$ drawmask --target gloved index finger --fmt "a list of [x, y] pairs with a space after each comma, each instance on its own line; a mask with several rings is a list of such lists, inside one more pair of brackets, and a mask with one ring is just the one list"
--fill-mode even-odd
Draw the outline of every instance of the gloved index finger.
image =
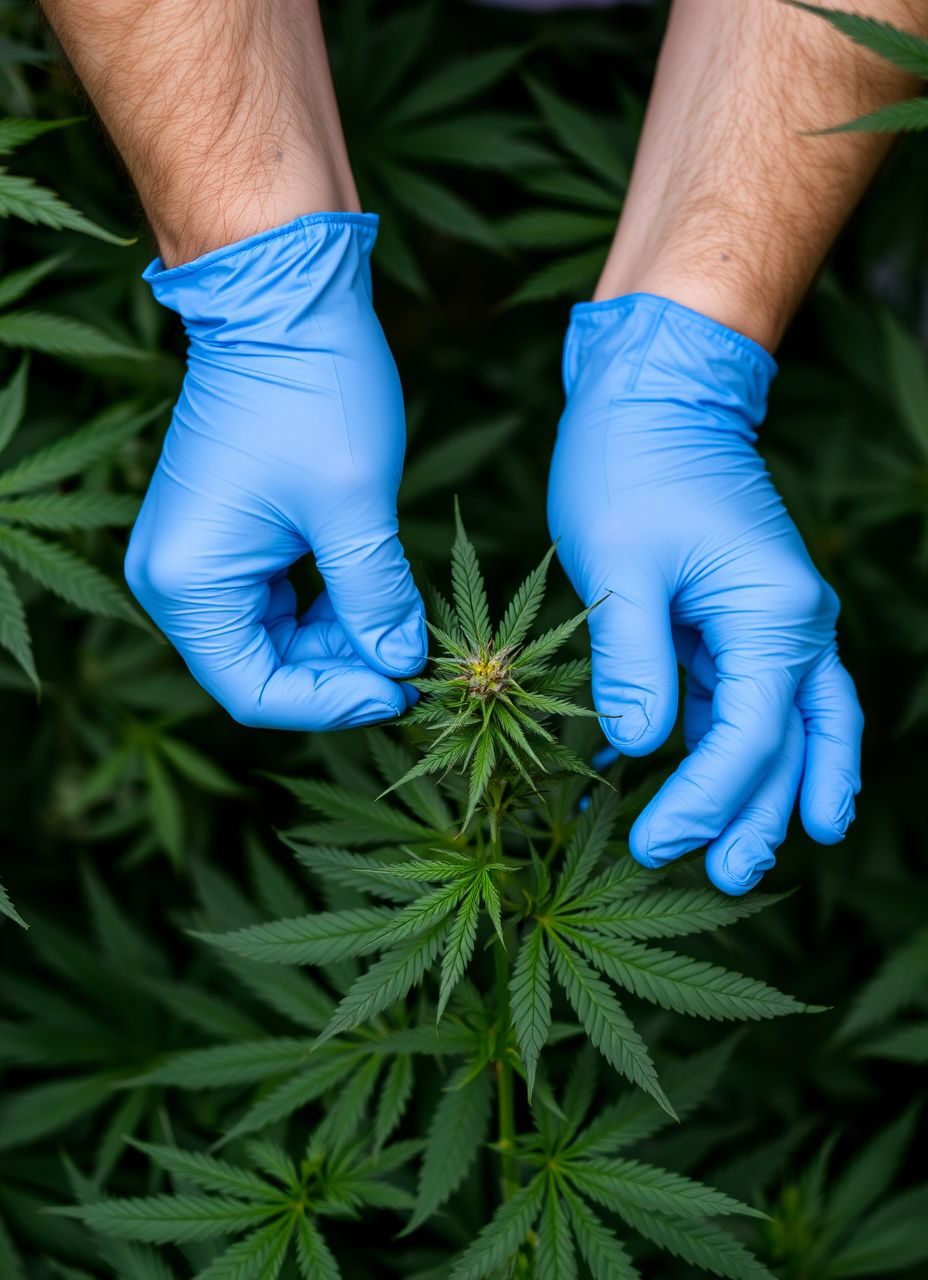
[[282, 660], [268, 630], [269, 622], [278, 627], [280, 619], [271, 613], [272, 587], [265, 578], [220, 582], [192, 581], [188, 563], [144, 554], [131, 544], [125, 569], [134, 593], [183, 658], [195, 679], [240, 723], [254, 727], [314, 731], [352, 727], [395, 717], [407, 707], [401, 686], [360, 663], [347, 661], [341, 665]]
[[373, 670], [394, 679], [416, 675], [425, 664], [428, 648], [424, 606], [399, 539], [395, 514], [378, 510], [379, 504], [370, 501], [363, 510], [354, 502], [341, 519], [313, 542], [313, 550], [333, 611], [356, 651]]

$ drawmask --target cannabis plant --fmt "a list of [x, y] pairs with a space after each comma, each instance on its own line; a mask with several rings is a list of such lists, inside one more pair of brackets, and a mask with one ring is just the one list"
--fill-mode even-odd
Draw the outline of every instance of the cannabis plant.
[[[321, 908], [223, 931], [197, 928], [193, 934], [254, 988], [257, 970], [286, 966], [263, 985], [278, 988], [277, 1007], [305, 1033], [247, 1037], [172, 1054], [135, 1081], [136, 1086], [224, 1091], [254, 1087], [217, 1136], [234, 1146], [299, 1123], [308, 1110], [320, 1108], [303, 1161], [278, 1193], [252, 1186], [252, 1205], [241, 1206], [221, 1179], [246, 1179], [245, 1169], [209, 1164], [201, 1154], [157, 1151], [152, 1158], [179, 1178], [234, 1197], [186, 1207], [205, 1232], [254, 1230], [201, 1275], [256, 1275], [303, 1230], [303, 1215], [326, 1211], [327, 1192], [306, 1189], [329, 1159], [382, 1160], [416, 1093], [420, 1059], [445, 1062], [446, 1081], [428, 1128], [415, 1195], [390, 1207], [408, 1211], [407, 1232], [430, 1222], [458, 1189], [489, 1140], [494, 1098], [501, 1207], [450, 1267], [455, 1280], [514, 1274], [575, 1275], [574, 1244], [597, 1276], [637, 1275], [607, 1211], [652, 1242], [720, 1275], [757, 1278], [765, 1273], [747, 1251], [709, 1219], [754, 1211], [699, 1183], [624, 1157], [625, 1145], [677, 1118], [691, 1103], [685, 1087], [668, 1091], [624, 1003], [627, 996], [678, 1013], [719, 1021], [771, 1018], [805, 1007], [759, 981], [660, 945], [663, 941], [716, 930], [765, 907], [770, 898], [732, 899], [638, 867], [618, 835], [634, 802], [600, 777], [553, 733], [552, 717], [585, 713], [567, 698], [589, 673], [584, 659], [556, 661], [557, 651], [579, 627], [588, 610], [532, 639], [552, 553], [521, 585], [494, 630], [479, 562], [458, 513], [449, 602], [437, 594], [432, 630], [439, 647], [405, 731], [422, 749], [415, 763], [403, 744], [379, 731], [370, 736], [371, 753], [389, 796], [351, 768], [346, 781], [283, 780], [318, 816], [282, 837], [322, 898]], [[150, 1200], [94, 1203], [70, 1211], [95, 1229], [140, 1241], [186, 1240], [181, 1201], [161, 1195]], [[581, 1128], [595, 1088], [597, 1054], [636, 1088]], [[579, 1036], [589, 1041], [565, 1091], [554, 1088], [544, 1064], [545, 1048]], [[264, 901], [311, 908], [304, 892], [279, 881]], [[300, 1254], [304, 1275], [317, 1274]]]
[[[529, 643], [525, 643], [540, 609], [553, 547], [521, 586], [495, 630], [491, 627], [486, 591], [473, 545], [469, 542], [456, 504], [456, 538], [452, 551], [453, 607], [438, 590], [432, 594], [437, 621], [428, 625], [441, 650], [434, 662], [435, 674], [411, 681], [427, 697], [414, 707], [406, 722], [427, 728], [431, 738], [421, 760], [402, 775], [388, 790], [433, 773], [464, 772], [469, 777], [468, 800], [462, 826], [467, 827], [482, 802], [495, 837], [503, 809], [524, 789], [539, 794], [531, 773], [566, 772], [599, 780], [599, 775], [560, 742], [543, 722], [552, 715], [581, 716], [596, 714], [566, 700], [589, 676], [589, 661], [583, 660], [552, 665], [552, 659], [591, 612], [589, 608]], [[413, 876], [424, 881], [444, 879], [450, 869], [446, 865], [438, 874]]]
[[[778, 1274], [786, 1280], [861, 1278], [907, 1273], [920, 1264], [919, 1275], [928, 1257], [928, 1245], [922, 1225], [928, 1206], [928, 1183], [923, 1181], [891, 1194], [890, 1188], [912, 1144], [920, 1107], [915, 1104], [883, 1126], [878, 1134], [839, 1169], [834, 1155], [843, 1145], [840, 1133], [832, 1134], [821, 1143], [815, 1157], [795, 1177], [788, 1180], [769, 1207], [769, 1219], [756, 1225]], [[909, 1160], [914, 1172], [916, 1160]]]
[[[749, 920], [706, 887], [698, 867], [647, 873], [630, 866], [625, 837], [679, 746], [610, 767], [603, 781], [522, 760], [534, 791], [500, 747], [497, 774], [465, 827], [471, 767], [421, 775], [377, 801], [436, 741], [428, 724], [326, 737], [239, 732], [196, 686], [171, 648], [121, 617], [92, 616], [0, 555], [21, 607], [42, 693], [8, 648], [0, 647], [0, 877], [31, 931], [5, 918], [15, 909], [0, 889], [0, 1277], [4, 1280], [191, 1280], [236, 1247], [225, 1273], [272, 1275], [280, 1256], [258, 1263], [248, 1237], [268, 1224], [278, 1241], [301, 1199], [345, 1280], [446, 1280], [524, 1188], [539, 1212], [498, 1270], [582, 1280], [615, 1276], [830, 1280], [839, 1275], [924, 1280], [926, 1203], [918, 1157], [926, 1118], [896, 1100], [921, 1097], [928, 1052], [928, 884], [923, 873], [924, 763], [928, 749], [928, 382], [924, 298], [928, 249], [922, 136], [899, 139], [801, 313], [801, 341], [785, 344], [763, 449], [817, 563], [842, 596], [841, 645], [868, 706], [867, 800], [841, 848], [813, 851], [796, 828], [782, 854], [784, 879], [802, 890]], [[373, 266], [380, 309], [411, 392], [400, 520], [406, 550], [440, 585], [453, 535], [450, 495], [458, 491], [489, 575], [493, 622], [544, 540], [545, 451], [535, 437], [559, 400], [557, 369], [567, 304], [588, 295], [612, 237], [665, 23], [666, 4], [528, 12], [482, 5], [323, 0], [323, 17], [354, 163], [367, 201], [384, 215]], [[158, 456], [158, 422], [121, 442], [116, 426], [178, 392], [184, 339], [138, 278], [150, 246], [120, 247], [71, 218], [130, 235], [139, 209], [100, 132], [85, 115], [36, 5], [0, 0], [0, 385], [5, 425], [22, 392], [29, 399], [0, 459], [3, 476], [93, 424], [105, 449], [37, 487], [0, 493], [9, 529], [90, 564], [116, 591], [123, 528]], [[493, 862], [505, 954], [482, 895], [472, 956], [437, 1022], [445, 944], [406, 995], [359, 1025], [315, 1045], [357, 980], [403, 944], [299, 964], [247, 958], [243, 932], [313, 918], [372, 912], [386, 922], [423, 895], [453, 884], [384, 875], [390, 865], [463, 856]], [[665, 1010], [591, 962], [575, 934], [621, 949], [624, 978], [689, 977], [651, 993], [693, 1007], [707, 966], [764, 977], [833, 1006], [831, 1013], [747, 1026]], [[268, 1222], [172, 1244], [117, 1237], [47, 1209], [158, 1198], [270, 1206]], [[680, 1122], [604, 1060], [558, 979], [558, 943], [595, 974], [600, 1026], [620, 1048], [634, 1027]], [[321, 1201], [329, 1173], [414, 1141], [420, 1148], [382, 1179], [404, 1204], [331, 1214]], [[847, 14], [782, 12], [812, 34], [825, 21], [924, 76], [923, 42], [866, 19], [878, 6], [846, 1]], [[566, 857], [603, 806], [612, 825], [586, 885], [614, 882], [598, 906], [552, 911]], [[156, 1161], [165, 1148], [174, 1160], [206, 1155], [268, 1186], [218, 1192]], [[549, 715], [541, 724], [585, 763], [596, 751], [596, 720]], [[575, 610], [553, 561], [542, 611], [522, 645]], [[770, 1215], [698, 1216], [696, 1183]], [[858, 127], [894, 128], [924, 120], [923, 93]], [[255, 1162], [253, 1143], [285, 1152], [289, 1177], [280, 1182]], [[111, 528], [62, 524], [90, 504], [122, 516]], [[276, 1280], [300, 1280], [297, 1225]], [[584, 661], [582, 626], [550, 664]], [[583, 1146], [600, 1120], [610, 1128], [608, 1149]], [[302, 1163], [320, 1134], [327, 1153], [314, 1171]], [[276, 849], [247, 835], [282, 830]], [[421, 294], [450, 300], [427, 316]], [[563, 696], [586, 707], [584, 681]], [[175, 1217], [158, 1238], [181, 1238]]]
[[[75, 486], [74, 481], [146, 426], [159, 411], [143, 413], [136, 404], [119, 403], [98, 415], [82, 429], [26, 454], [0, 473], [0, 649], [9, 652], [37, 691], [39, 686], [30, 632], [20, 590], [7, 566], [73, 606], [91, 612], [141, 623], [127, 596], [91, 563], [62, 540], [63, 536], [131, 523], [138, 505], [136, 498]], [[9, 309], [60, 267], [68, 255], [57, 254], [2, 276], [0, 285], [0, 346], [73, 357], [137, 359], [145, 354], [80, 320], [38, 309]], [[0, 219], [15, 218], [35, 226], [78, 232], [117, 246], [132, 243], [102, 228], [47, 187], [0, 167]], [[25, 356], [0, 391], [0, 453], [9, 449], [25, 421], [29, 363]], [[75, 122], [71, 120], [45, 121], [7, 116], [0, 119], [0, 156], [8, 155], [23, 145]], [[24, 923], [0, 883], [0, 915]], [[62, 492], [63, 482], [72, 486], [69, 492]]]

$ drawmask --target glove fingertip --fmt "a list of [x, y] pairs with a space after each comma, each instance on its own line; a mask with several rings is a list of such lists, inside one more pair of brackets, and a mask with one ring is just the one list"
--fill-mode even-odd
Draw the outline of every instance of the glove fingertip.
[[810, 837], [818, 843], [826, 846], [840, 843], [845, 837], [849, 828], [855, 817], [855, 792], [849, 788], [838, 796], [833, 795], [822, 797], [813, 793], [809, 796], [803, 795], [800, 808], [803, 826]]
[[651, 854], [652, 839], [649, 826], [639, 818], [632, 828], [629, 837], [629, 847], [632, 857], [643, 867], [649, 870], [657, 870], [663, 864]]
[[743, 896], [758, 885], [766, 872], [774, 867], [776, 859], [770, 844], [760, 835], [744, 829], [740, 834], [723, 838], [711, 844], [707, 852], [705, 862], [706, 874], [713, 885], [728, 896]]
[[384, 632], [375, 643], [373, 647], [378, 669], [386, 674], [408, 677], [418, 674], [426, 663], [428, 645], [424, 614], [419, 610], [397, 625]]

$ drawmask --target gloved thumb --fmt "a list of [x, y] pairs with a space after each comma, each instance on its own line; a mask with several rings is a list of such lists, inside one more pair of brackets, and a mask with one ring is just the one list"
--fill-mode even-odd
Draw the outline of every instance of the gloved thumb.
[[607, 739], [624, 754], [637, 757], [657, 748], [669, 734], [676, 720], [678, 697], [677, 669], [671, 629], [669, 593], [657, 574], [625, 572], [621, 577], [608, 582], [609, 593], [589, 617], [592, 652], [592, 687], [595, 709], [601, 713], [601, 723]]
[[337, 520], [313, 546], [317, 566], [325, 581], [334, 612], [357, 654], [374, 670], [393, 678], [413, 676], [423, 668], [428, 653], [424, 606], [399, 539], [396, 512], [378, 512], [372, 502], [357, 505], [352, 513]]

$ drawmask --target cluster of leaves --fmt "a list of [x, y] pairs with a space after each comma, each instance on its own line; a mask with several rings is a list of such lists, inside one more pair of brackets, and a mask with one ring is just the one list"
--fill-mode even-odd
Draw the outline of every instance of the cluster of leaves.
[[928, 1250], [921, 1227], [928, 1204], [928, 1182], [883, 1199], [901, 1168], [911, 1145], [919, 1108], [917, 1104], [910, 1107], [858, 1151], [842, 1173], [829, 1185], [828, 1176], [839, 1134], [828, 1139], [799, 1179], [784, 1186], [778, 1203], [771, 1206], [773, 1216], [763, 1226], [771, 1255], [786, 1280], [798, 1280], [810, 1274], [825, 1280], [894, 1274], [924, 1263]]
[[[511, 982], [511, 1015], [529, 1095], [552, 1022], [550, 968], [586, 1034], [611, 1065], [675, 1114], [658, 1081], [650, 1055], [609, 984], [671, 1011], [713, 1019], [763, 1019], [799, 1011], [805, 1007], [762, 983], [700, 960], [648, 945], [647, 941], [699, 934], [759, 911], [770, 899], [726, 900], [709, 888], [671, 888], [636, 864], [615, 840], [620, 804], [612, 789], [600, 787], [581, 815], [569, 815], [585, 776], [600, 778], [534, 717], [580, 712], [562, 694], [586, 674], [586, 662], [550, 666], [551, 656], [589, 611], [529, 641], [530, 629], [541, 605], [550, 553], [519, 589], [494, 633], [478, 561], [458, 515], [452, 565], [454, 607], [442, 604], [442, 626], [432, 628], [447, 655], [436, 660], [440, 674], [415, 681], [425, 695], [407, 719], [434, 732], [420, 761], [409, 766], [402, 747], [374, 748], [386, 780], [400, 772], [405, 807], [311, 780], [288, 784], [328, 822], [339, 846], [288, 838], [300, 861], [325, 881], [350, 882], [365, 905], [283, 919], [208, 939], [250, 961], [325, 966], [379, 953], [379, 958], [349, 986], [316, 1043], [353, 1031], [406, 997], [441, 959], [437, 1019], [474, 957], [481, 928], [494, 930], [508, 984], [508, 945], [519, 947]], [[540, 858], [527, 832], [550, 805], [567, 815], [558, 841]], [[469, 778], [463, 816], [455, 812], [429, 775], [464, 769]], [[559, 770], [543, 797], [526, 765]], [[525, 730], [539, 737], [537, 752]]]
[[247, 1164], [236, 1164], [202, 1153], [164, 1145], [135, 1144], [160, 1169], [168, 1173], [178, 1188], [177, 1193], [118, 1200], [88, 1199], [84, 1204], [59, 1211], [82, 1221], [98, 1234], [146, 1244], [188, 1244], [234, 1235], [242, 1235], [196, 1273], [197, 1280], [268, 1279], [278, 1276], [291, 1250], [304, 1280], [335, 1280], [341, 1273], [318, 1225], [319, 1216], [360, 1219], [369, 1208], [401, 1210], [411, 1204], [411, 1195], [389, 1177], [415, 1153], [416, 1143], [398, 1143], [373, 1152], [358, 1144], [333, 1152], [313, 1134], [299, 1165], [281, 1148], [268, 1140], [248, 1142], [243, 1150]]
[[[572, 1140], [583, 1114], [570, 1127], [540, 1065], [545, 1045], [575, 1033], [569, 1024], [555, 1023], [550, 967], [583, 1032], [611, 1066], [651, 1097], [668, 1117], [678, 1118], [650, 1055], [611, 985], [669, 1010], [722, 1020], [768, 1018], [804, 1008], [766, 985], [710, 963], [643, 943], [717, 929], [764, 907], [768, 899], [724, 900], [707, 888], [670, 887], [635, 865], [614, 839], [621, 801], [605, 787], [578, 813], [587, 768], [561, 770], [542, 798], [522, 768], [498, 778], [492, 771], [475, 801], [473, 782], [463, 791], [453, 775], [443, 787], [410, 764], [404, 748], [374, 733], [371, 747], [384, 777], [404, 777], [403, 803], [373, 799], [350, 787], [296, 779], [289, 787], [318, 812], [321, 821], [284, 838], [333, 901], [349, 893], [350, 905], [194, 936], [219, 948], [254, 990], [256, 967], [311, 964], [322, 979], [256, 980], [276, 1008], [316, 1033], [311, 1037], [252, 1037], [176, 1054], [133, 1077], [84, 1077], [58, 1106], [98, 1106], [114, 1086], [134, 1089], [116, 1116], [127, 1128], [140, 1122], [151, 1087], [220, 1088], [272, 1080], [226, 1132], [224, 1142], [238, 1142], [296, 1118], [317, 1100], [328, 1101], [298, 1169], [281, 1150], [272, 1165], [288, 1172], [274, 1187], [250, 1170], [160, 1144], [148, 1151], [153, 1161], [180, 1181], [177, 1194], [112, 1200], [94, 1196], [68, 1212], [97, 1232], [143, 1243], [177, 1244], [245, 1232], [201, 1271], [203, 1276], [278, 1274], [292, 1242], [304, 1270], [320, 1258], [333, 1276], [337, 1266], [312, 1221], [354, 1193], [357, 1203], [412, 1210], [411, 1230], [426, 1222], [466, 1176], [485, 1132], [491, 1074], [499, 1091], [508, 1195], [502, 1210], [455, 1264], [455, 1277], [486, 1277], [521, 1250], [540, 1214], [539, 1268], [570, 1275], [573, 1230], [582, 1252], [633, 1274], [630, 1261], [582, 1196], [618, 1213], [649, 1237], [687, 1257], [688, 1228], [677, 1221], [745, 1210], [727, 1197], [673, 1174], [612, 1156], [628, 1137]], [[486, 636], [464, 679], [464, 695], [485, 708], [491, 696], [510, 706], [513, 687], [497, 669], [488, 690], [486, 666], [494, 655], [526, 640], [524, 670], [540, 678], [562, 627], [533, 642], [528, 634], [541, 605], [548, 557], [520, 588], [498, 634], [508, 638], [492, 651], [485, 591], [477, 560], [459, 519], [452, 568], [456, 614], [446, 610], [453, 637]], [[417, 1152], [416, 1144], [386, 1145], [413, 1098], [412, 1054], [464, 1052], [471, 1058], [455, 1074], [431, 1124], [416, 1198], [370, 1182]], [[521, 1143], [513, 1131], [512, 1073], [525, 1078], [528, 1102], [538, 1098], [538, 1135]], [[713, 1258], [714, 1229], [701, 1225], [696, 1254], [717, 1269], [731, 1252], [749, 1268], [719, 1273], [750, 1276], [753, 1259], [725, 1236], [721, 1262]], [[496, 955], [487, 997], [465, 979], [482, 930]], [[96, 911], [107, 913], [125, 960], [151, 960], [134, 947], [98, 884], [89, 882]], [[546, 856], [536, 854], [528, 825], [560, 815]], [[425, 997], [413, 1014], [404, 1001], [427, 982], [440, 955], [437, 1000]], [[19, 1062], [27, 1062], [44, 1032], [18, 1028]], [[462, 676], [431, 682], [439, 709], [448, 691], [457, 700]], [[480, 798], [495, 787], [514, 792], [508, 804], [484, 805], [473, 822]], [[278, 883], [266, 900], [293, 906], [293, 887]], [[30, 1134], [21, 1099], [13, 1102], [18, 1141]], [[378, 1092], [370, 1148], [357, 1139]], [[577, 1076], [592, 1090], [596, 1072], [586, 1057]], [[518, 1166], [542, 1168], [522, 1186]], [[450, 1036], [436, 1026], [447, 1012], [453, 1017]], [[544, 713], [575, 708], [541, 700]], [[494, 721], [481, 713], [474, 737]], [[359, 971], [358, 960], [379, 953], [379, 959]], [[189, 1192], [185, 1181], [217, 1198]], [[544, 729], [546, 752], [557, 741]], [[508, 949], [519, 950], [511, 974]]]
[[[578, 1254], [595, 1280], [640, 1280], [641, 1275], [612, 1222], [616, 1222], [696, 1268], [736, 1280], [769, 1280], [770, 1273], [737, 1239], [713, 1220], [735, 1214], [762, 1219], [766, 1215], [709, 1186], [629, 1157], [628, 1150], [661, 1131], [669, 1118], [640, 1094], [626, 1093], [588, 1119], [597, 1089], [596, 1061], [587, 1052], [579, 1054], [557, 1108], [536, 1110], [534, 1130], [515, 1141], [515, 1157], [527, 1170], [528, 1182], [504, 1204], [452, 1268], [451, 1280], [480, 1280], [500, 1274], [547, 1276], [559, 1280], [578, 1275]], [[694, 1110], [718, 1075], [729, 1045], [672, 1072], [684, 1111]]]
[[520, 586], [496, 630], [491, 627], [486, 588], [475, 551], [456, 508], [456, 538], [451, 552], [453, 605], [435, 590], [433, 597], [437, 621], [428, 624], [441, 652], [433, 659], [434, 672], [411, 682], [426, 696], [413, 709], [406, 722], [427, 729], [431, 740], [422, 758], [391, 785], [390, 790], [427, 775], [457, 771], [469, 775], [468, 802], [462, 825], [466, 828], [481, 804], [491, 813], [494, 837], [504, 804], [520, 794], [520, 783], [530, 794], [539, 795], [531, 770], [575, 773], [599, 781], [599, 775], [558, 740], [542, 721], [553, 715], [582, 716], [595, 714], [569, 701], [567, 696], [589, 680], [590, 664], [585, 659], [552, 665], [552, 659], [588, 616], [590, 608], [526, 643], [541, 606], [553, 548]]
[[[255, 1100], [225, 1134], [222, 1143], [242, 1154], [230, 1161], [172, 1145], [135, 1144], [172, 1177], [177, 1191], [132, 1198], [101, 1198], [95, 1181], [78, 1190], [79, 1204], [63, 1212], [93, 1229], [103, 1258], [114, 1261], [112, 1239], [149, 1245], [211, 1241], [212, 1248], [196, 1265], [198, 1278], [276, 1276], [290, 1243], [299, 1253], [311, 1240], [321, 1276], [342, 1275], [322, 1240], [317, 1219], [350, 1215], [366, 1205], [409, 1215], [405, 1235], [431, 1222], [474, 1169], [489, 1138], [492, 1097], [506, 1068], [520, 1068], [515, 1030], [502, 1019], [496, 993], [483, 995], [466, 979], [456, 989], [440, 1032], [434, 1027], [432, 1006], [422, 1007], [413, 1021], [401, 1008], [389, 1011], [387, 1022], [358, 1035], [333, 1041], [314, 1054], [317, 1038], [243, 1035], [242, 1016], [215, 1004], [213, 1019], [227, 1043], [170, 1054], [130, 1082], [134, 1090], [226, 1091], [267, 1081]], [[578, 1054], [562, 1097], [558, 1099], [540, 1070], [530, 1131], [509, 1144], [517, 1189], [498, 1215], [440, 1274], [478, 1278], [536, 1255], [539, 1274], [568, 1275], [574, 1240], [596, 1275], [633, 1278], [639, 1274], [620, 1239], [600, 1218], [603, 1210], [658, 1247], [711, 1272], [738, 1280], [761, 1280], [769, 1275], [745, 1247], [710, 1219], [726, 1214], [757, 1214], [711, 1187], [627, 1156], [629, 1149], [668, 1127], [670, 1116], [642, 1091], [622, 1093], [583, 1127], [598, 1087], [595, 1051]], [[232, 951], [224, 956], [231, 974], [301, 1026], [322, 1027], [331, 1011], [327, 996], [304, 974], [281, 975]], [[666, 1079], [682, 1117], [701, 1105], [717, 1086], [731, 1047], [730, 1041], [696, 1058], [668, 1066]], [[431, 1113], [424, 1143], [393, 1139], [414, 1097], [415, 1060], [448, 1062], [444, 1086]], [[293, 1163], [282, 1145], [254, 1135], [299, 1122], [309, 1106], [323, 1103], [322, 1119], [309, 1131], [302, 1160]], [[255, 862], [256, 888], [268, 905], [297, 891], [260, 855]], [[200, 886], [205, 903], [227, 898], [233, 917], [253, 913], [248, 899], [210, 873]], [[208, 1007], [204, 998], [178, 984], [175, 996], [190, 1017]], [[393, 1173], [421, 1154], [416, 1189]], [[555, 1024], [551, 1038], [555, 1043], [576, 1034], [567, 1024]], [[109, 904], [111, 930], [120, 924], [119, 913]], [[98, 910], [108, 900], [97, 885]], [[151, 963], [137, 954], [136, 969]], [[203, 910], [216, 922], [215, 906]]]
[[[133, 521], [139, 502], [134, 496], [114, 494], [80, 486], [63, 493], [59, 485], [81, 475], [143, 429], [163, 409], [132, 413], [132, 405], [119, 405], [99, 415], [80, 430], [30, 453], [0, 473], [0, 557], [69, 604], [92, 613], [142, 622], [124, 590], [61, 541], [49, 539], [45, 534], [68, 534], [112, 526], [126, 526]], [[11, 653], [36, 687], [40, 688], [23, 603], [10, 576], [0, 563], [0, 645]], [[9, 383], [0, 393], [0, 452], [10, 443], [25, 414], [27, 362], [25, 358]]]

